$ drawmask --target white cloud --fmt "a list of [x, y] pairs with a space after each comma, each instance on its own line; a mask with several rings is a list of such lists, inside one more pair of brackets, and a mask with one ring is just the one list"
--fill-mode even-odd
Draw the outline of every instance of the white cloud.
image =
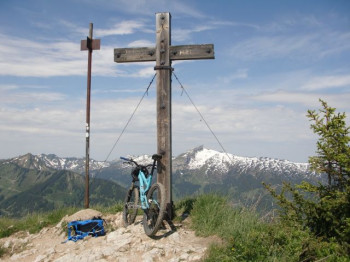
[[16, 106], [21, 107], [27, 107], [30, 105], [37, 105], [48, 102], [53, 102], [62, 101], [67, 98], [66, 94], [52, 91], [46, 86], [16, 85], [0, 85], [0, 103], [2, 108], [12, 107], [11, 108]]
[[[79, 76], [86, 75], [87, 67], [87, 51], [80, 51], [80, 43], [76, 42], [63, 41], [47, 42], [40, 42], [2, 34], [0, 32], [0, 37], [7, 39], [6, 43], [1, 41], [0, 46], [0, 76], [39, 77], [66, 76]], [[147, 77], [153, 75], [153, 63], [151, 68], [149, 63], [132, 63], [133, 68], [129, 70], [125, 70], [132, 65], [122, 65], [114, 62], [114, 55], [113, 51], [115, 47], [103, 43], [100, 50], [94, 50], [92, 58], [93, 62], [92, 67], [92, 71], [95, 76], [106, 76], [111, 77], [115, 76], [128, 77]], [[153, 46], [154, 44], [146, 40], [140, 40], [129, 43], [129, 46], [135, 46], [139, 45], [146, 46]], [[138, 66], [143, 68], [137, 70]]]
[[191, 39], [193, 34], [205, 31], [214, 29], [215, 27], [211, 25], [207, 24], [208, 25], [203, 25], [192, 27], [194, 28], [184, 29], [176, 28], [172, 30], [172, 40], [174, 41], [181, 42], [186, 40]]
[[0, 91], [14, 90], [19, 88], [19, 86], [14, 84], [0, 84]]
[[135, 73], [137, 74], [128, 75], [130, 76], [137, 77], [148, 78], [154, 75], [155, 73], [154, 68], [152, 67], [145, 67]]
[[123, 21], [119, 23], [116, 23], [112, 28], [104, 29], [96, 29], [95, 31], [96, 37], [102, 37], [114, 35], [121, 35], [132, 34], [136, 32], [134, 31], [140, 30], [144, 27], [144, 23], [140, 21], [130, 20], [128, 21]]
[[217, 20], [213, 20], [209, 22], [211, 23], [209, 24], [219, 27], [224, 26], [241, 27], [246, 27], [254, 29], [258, 29], [261, 27], [258, 25], [247, 23], [240, 22], [234, 21], [227, 21]]
[[165, 10], [171, 10], [172, 13], [176, 13], [178, 15], [185, 15], [190, 17], [201, 18], [206, 17], [198, 8], [194, 8], [185, 1], [175, 1], [167, 0], [163, 1], [153, 0], [132, 0], [134, 1], [126, 0], [115, 0], [117, 1], [101, 0], [97, 1], [91, 0], [82, 0], [85, 2], [95, 7], [97, 6], [104, 9], [111, 10], [116, 10], [120, 12], [124, 12], [128, 14], [133, 14], [152, 15], [156, 12], [161, 12]]
[[[39, 136], [44, 136], [48, 134], [72, 134], [78, 130], [79, 130], [79, 123], [82, 123], [84, 114], [83, 110], [61, 109], [62, 108], [54, 109], [41, 109], [36, 107], [30, 109], [28, 108], [24, 110], [18, 109], [2, 109], [0, 113], [2, 121], [0, 125], [0, 131], [5, 131], [16, 132], [22, 134], [30, 133]], [[11, 134], [7, 134], [8, 138], [12, 136]]]
[[[141, 20], [122, 20], [122, 21], [115, 23], [111, 26], [107, 28], [101, 28], [94, 25], [93, 32], [93, 38], [97, 38], [110, 36], [117, 35], [127, 35], [132, 34], [138, 31], [148, 32], [148, 30], [145, 26], [145, 21]], [[57, 23], [61, 26], [63, 26], [76, 35], [87, 36], [89, 32], [88, 26], [84, 27], [79, 26], [69, 21], [60, 19]]]
[[40, 92], [22, 92], [18, 93], [15, 93], [10, 95], [6, 95], [3, 102], [1, 97], [0, 100], [3, 103], [10, 104], [11, 102], [12, 106], [14, 104], [21, 105], [21, 103], [30, 101], [32, 103], [40, 102], [44, 101], [47, 102], [60, 101], [65, 99], [67, 97], [64, 94], [55, 92], [46, 92], [48, 93]]
[[[34, 103], [31, 107], [24, 110], [16, 108], [4, 108], [0, 110], [0, 143], [9, 143], [1, 140], [14, 141], [15, 137], [21, 137], [16, 142], [16, 148], [31, 148], [39, 153], [55, 153], [64, 156], [80, 155], [84, 151], [85, 103], [81, 100], [77, 105], [62, 99], [58, 104], [42, 106], [41, 103]], [[269, 144], [278, 141], [282, 144], [294, 141], [303, 141], [311, 138], [304, 134], [308, 124], [303, 114], [290, 108], [275, 106], [260, 108], [240, 108], [232, 104], [224, 104], [208, 105], [201, 103], [196, 105], [212, 129], [229, 152], [238, 154], [243, 149], [236, 144], [246, 140], [247, 144], [256, 143]], [[104, 159], [119, 135], [139, 101], [140, 97], [114, 100], [108, 99], [95, 99], [91, 109], [91, 154], [93, 158]], [[152, 153], [156, 148], [156, 102], [154, 96], [145, 98], [112, 155], [112, 160], [122, 153], [133, 154]], [[197, 145], [202, 144], [217, 148], [218, 144], [192, 105], [184, 97], [185, 101], [173, 101], [173, 142], [176, 147], [175, 155]], [[61, 143], [55, 148], [57, 139]]]
[[[71, 22], [66, 20], [61, 19], [57, 21], [60, 27], [61, 26], [62, 26], [68, 29], [70, 31], [75, 33], [73, 34], [82, 35], [88, 35], [89, 32], [87, 27], [82, 27], [75, 24]], [[51, 25], [48, 25], [48, 29], [49, 28], [53, 29], [55, 27]]]
[[271, 102], [281, 104], [301, 104], [308, 108], [313, 107], [319, 107], [319, 100], [320, 98], [327, 101], [330, 105], [337, 108], [341, 108], [349, 110], [350, 109], [349, 104], [350, 94], [334, 94], [316, 93], [312, 93], [285, 91], [275, 91], [277, 92], [268, 93], [252, 96], [251, 98], [257, 101]]
[[239, 58], [245, 60], [271, 58], [277, 58], [281, 59], [294, 53], [305, 53], [309, 52], [305, 49], [311, 49], [316, 39], [316, 35], [307, 35], [303, 36], [281, 36], [267, 37], [269, 36], [256, 37], [246, 40], [240, 42], [232, 47], [231, 51], [231, 55]]
[[155, 43], [152, 42], [147, 40], [138, 40], [134, 41], [128, 44], [128, 47], [155, 47]]
[[328, 25], [322, 23], [318, 18], [311, 14], [304, 15], [298, 14], [294, 14], [291, 16], [284, 14], [282, 16], [278, 17], [278, 19], [274, 21], [264, 24], [255, 26], [260, 32], [269, 33], [279, 33], [294, 32], [294, 29], [298, 31], [308, 29], [314, 30], [318, 30], [323, 27], [324, 28], [328, 26]]
[[[0, 34], [0, 37], [7, 39], [6, 43], [1, 41], [0, 46], [0, 75], [7, 75], [25, 77], [25, 76], [40, 77], [63, 76], [82, 75], [86, 75], [87, 61], [87, 51], [80, 51], [80, 44], [76, 42], [58, 41], [60, 42], [37, 42], [30, 40]], [[115, 65], [113, 53], [114, 46], [103, 45], [101, 49], [93, 52], [93, 72], [95, 75], [108, 76], [115, 76], [122, 72], [118, 70]]]
[[55, 153], [64, 156], [82, 156], [83, 147], [78, 144], [84, 145], [83, 135], [84, 125], [84, 110], [77, 111], [67, 107], [67, 109], [51, 108], [39, 109], [41, 108], [26, 108], [25, 110], [15, 109], [0, 109], [0, 119], [2, 119], [0, 126], [1, 144], [7, 149], [1, 151], [0, 157], [5, 157], [21, 155], [27, 152], [36, 154], [41, 153]]
[[329, 88], [340, 87], [345, 87], [350, 86], [350, 75], [332, 75], [330, 76], [320, 76], [311, 78], [306, 84], [302, 86], [303, 89], [308, 90], [316, 90]]
[[259, 36], [250, 38], [242, 41], [232, 46], [230, 53], [232, 56], [243, 60], [259, 60], [268, 58], [271, 59], [282, 59], [289, 58], [295, 60], [303, 60], [307, 59], [318, 60], [326, 57], [327, 56], [338, 54], [347, 50], [350, 50], [350, 34], [346, 33], [330, 32], [310, 32], [306, 34], [298, 33], [292, 33], [288, 35], [283, 35]]
[[126, 93], [130, 94], [135, 93], [141, 93], [145, 91], [145, 89], [142, 89], [137, 88], [133, 89], [107, 89], [109, 90], [104, 89], [92, 90], [92, 93], [95, 94], [101, 94], [118, 93]]
[[246, 79], [248, 76], [248, 69], [238, 69], [237, 71], [232, 73], [232, 74], [224, 76], [225, 77], [219, 77], [218, 80], [219, 81], [223, 83], [223, 84], [227, 84], [235, 80], [240, 79]]

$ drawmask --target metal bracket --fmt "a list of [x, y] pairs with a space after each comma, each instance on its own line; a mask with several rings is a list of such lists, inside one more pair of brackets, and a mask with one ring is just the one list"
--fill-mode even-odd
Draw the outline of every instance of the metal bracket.
[[175, 69], [170, 66], [156, 66], [155, 65], [154, 70], [168, 70], [175, 71], [173, 70]]

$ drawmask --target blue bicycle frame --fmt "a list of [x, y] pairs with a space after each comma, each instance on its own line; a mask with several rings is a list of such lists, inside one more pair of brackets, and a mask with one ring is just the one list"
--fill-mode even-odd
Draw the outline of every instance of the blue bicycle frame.
[[[140, 168], [138, 175], [138, 179], [140, 187], [139, 193], [140, 195], [141, 207], [146, 213], [150, 206], [147, 199], [147, 193], [150, 188], [151, 188], [153, 173], [155, 169], [155, 165], [157, 160], [161, 159], [161, 156], [159, 155], [154, 154], [152, 157], [153, 160], [152, 169], [147, 178], [145, 174], [142, 170], [142, 168]], [[124, 157], [120, 157], [120, 159], [130, 162], [131, 162], [139, 166], [136, 162], [131, 159], [126, 158]], [[157, 205], [159, 206], [159, 204], [155, 199], [151, 200]], [[149, 165], [147, 166], [142, 166], [146, 168], [149, 166]]]
[[139, 181], [140, 185], [140, 190], [141, 208], [144, 209], [148, 209], [149, 207], [147, 200], [146, 192], [150, 189], [152, 180], [152, 174], [151, 174], [146, 178], [145, 174], [140, 170], [138, 176]]

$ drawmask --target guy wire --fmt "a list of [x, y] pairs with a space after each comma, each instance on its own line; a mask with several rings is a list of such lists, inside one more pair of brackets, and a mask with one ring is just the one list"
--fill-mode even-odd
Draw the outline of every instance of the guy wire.
[[175, 73], [174, 72], [174, 71], [172, 72], [179, 84], [182, 90], [187, 96], [190, 101], [200, 116], [203, 121], [206, 125], [207, 127], [210, 131], [218, 143], [223, 151], [231, 162], [233, 163], [233, 159], [229, 156], [227, 152], [224, 148], [222, 144], [218, 138], [210, 127], [208, 123], [195, 104], [182, 84]]
[[[156, 75], [156, 73], [155, 73], [146, 90], [138, 103], [130, 117], [127, 122], [122, 131], [118, 137], [112, 148], [108, 154], [106, 158], [103, 162], [104, 163], [106, 163], [108, 159], [118, 143], [120, 139], [126, 130], [126, 129], [134, 116], [141, 103], [146, 95], [147, 94], [148, 96], [148, 91], [153, 82]], [[96, 175], [97, 176], [100, 172], [103, 167], [101, 166]]]

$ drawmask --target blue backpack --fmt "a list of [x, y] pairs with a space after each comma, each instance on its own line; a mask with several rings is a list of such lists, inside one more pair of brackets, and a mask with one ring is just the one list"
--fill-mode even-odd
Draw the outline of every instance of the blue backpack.
[[97, 219], [93, 218], [95, 219], [80, 221], [73, 221], [69, 223], [68, 224], [68, 237], [67, 241], [71, 240], [75, 242], [89, 235], [96, 237], [105, 235], [104, 225], [103, 227], [104, 220], [102, 219]]

